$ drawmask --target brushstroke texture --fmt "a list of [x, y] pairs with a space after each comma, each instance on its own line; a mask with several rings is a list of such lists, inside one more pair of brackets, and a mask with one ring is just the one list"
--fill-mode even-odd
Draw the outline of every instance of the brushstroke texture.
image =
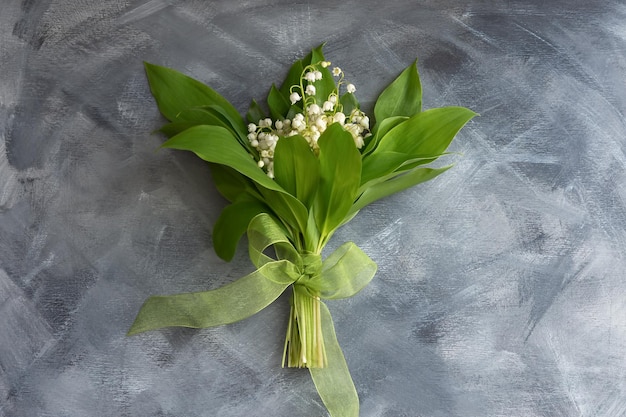
[[279, 368], [288, 304], [286, 296], [258, 315], [234, 325], [201, 331], [165, 330], [127, 339], [125, 333], [146, 296], [210, 289], [232, 281], [252, 270], [242, 247], [231, 264], [219, 260], [211, 247], [212, 226], [225, 203], [213, 187], [206, 165], [187, 153], [156, 150], [163, 138], [149, 133], [162, 123], [146, 83], [142, 60], [172, 67], [210, 84], [243, 112], [252, 97], [263, 98], [272, 82], [279, 82], [292, 61], [324, 40], [326, 56], [345, 71], [366, 111], [370, 110], [380, 90], [417, 57], [423, 83], [425, 108], [453, 105], [468, 106], [482, 115], [467, 126], [453, 144], [455, 167], [433, 181], [370, 206], [336, 234], [327, 251], [353, 239], [380, 266], [376, 278], [357, 297], [328, 304], [360, 397], [362, 416], [626, 416], [626, 199], [626, 7], [618, 1], [520, 1], [516, 2], [373, 0], [298, 2], [259, 0], [240, 2], [153, 0], [78, 2], [67, 0], [26, 0], [3, 4], [0, 25], [0, 416], [160, 416], [323, 415], [324, 409], [307, 374]]

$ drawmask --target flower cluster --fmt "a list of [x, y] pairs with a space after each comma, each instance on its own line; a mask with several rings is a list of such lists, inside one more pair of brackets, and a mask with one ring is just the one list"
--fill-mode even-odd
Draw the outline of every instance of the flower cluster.
[[[371, 135], [369, 131], [369, 117], [359, 109], [355, 108], [348, 114], [344, 113], [339, 94], [340, 88], [343, 83], [343, 71], [337, 67], [333, 67], [332, 74], [340, 79], [335, 83], [335, 88], [324, 101], [321, 105], [317, 103], [316, 95], [317, 91], [315, 83], [323, 79], [323, 73], [317, 69], [315, 65], [309, 65], [303, 70], [300, 80], [300, 84], [291, 86], [289, 98], [293, 106], [302, 101], [303, 111], [295, 114], [291, 119], [287, 118], [274, 121], [269, 118], [259, 120], [257, 124], [252, 123], [248, 125], [248, 139], [251, 146], [257, 150], [259, 155], [258, 166], [264, 169], [270, 178], [274, 178], [273, 161], [276, 144], [281, 137], [300, 135], [306, 139], [315, 154], [319, 151], [317, 141], [328, 126], [334, 123], [339, 123], [343, 129], [351, 134], [358, 149], [363, 147], [365, 138]], [[346, 86], [346, 94], [353, 94], [356, 90], [355, 86], [349, 82]], [[323, 61], [318, 64], [325, 69], [331, 63], [327, 61]], [[299, 94], [303, 92], [304, 98]]]

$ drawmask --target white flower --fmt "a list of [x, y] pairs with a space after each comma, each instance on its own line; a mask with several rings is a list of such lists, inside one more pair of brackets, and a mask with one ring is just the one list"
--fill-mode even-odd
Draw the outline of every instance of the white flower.
[[362, 126], [367, 129], [369, 128], [369, 120], [368, 116], [363, 116], [360, 121], [361, 126]]
[[257, 126], [253, 123], [249, 123], [251, 124], [248, 124], [248, 132], [250, 132], [251, 133], [256, 131], [257, 130]]
[[318, 118], [315, 122], [315, 124], [320, 132], [322, 132], [326, 129], [327, 125], [326, 121], [324, 119], [320, 118]]
[[316, 75], [314, 71], [309, 71], [304, 75], [304, 79], [310, 82], [312, 82], [316, 81]]
[[328, 101], [329, 101], [334, 104], [338, 103], [337, 102], [337, 95], [335, 95], [334, 93], [332, 94], [328, 97]]
[[358, 135], [359, 136], [354, 137], [354, 141], [358, 149], [362, 148], [364, 144], [364, 141], [362, 136]]
[[324, 68], [326, 68], [331, 65], [331, 62], [327, 61], [323, 61], [319, 64]]
[[314, 70], [315, 80], [321, 80], [323, 77], [321, 72], [317, 70], [315, 72]]
[[343, 125], [345, 122], [346, 116], [344, 113], [340, 112], [338, 112], [333, 116], [333, 120]]
[[295, 104], [297, 102], [301, 100], [301, 96], [298, 93], [294, 92], [289, 97], [291, 104]]
[[305, 94], [310, 95], [314, 95], [316, 94], [316, 90], [315, 86], [311, 85], [307, 85], [306, 89], [305, 90]]
[[322, 112], [321, 111], [320, 107], [316, 104], [311, 104], [313, 105], [308, 106], [307, 111], [308, 114], [313, 115], [318, 115]]
[[304, 120], [303, 119], [295, 118], [294, 119], [292, 122], [292, 128], [296, 130], [302, 130], [305, 126]]
[[257, 134], [254, 132], [252, 132], [248, 134], [247, 137], [249, 141], [252, 141], [257, 139]]
[[356, 91], [356, 87], [353, 84], [349, 83], [351, 84], [347, 84], [346, 89], [348, 93], [353, 93]]
[[277, 130], [279, 130], [283, 129], [284, 124], [283, 121], [279, 120], [278, 119], [275, 123], [275, 126]]
[[272, 120], [269, 118], [265, 118], [267, 119], [260, 120], [259, 123], [259, 127], [264, 128], [264, 127], [271, 128], [272, 124]]
[[333, 103], [330, 101], [326, 101], [323, 103], [322, 110], [325, 111], [332, 111], [334, 108], [334, 103]]
[[341, 75], [342, 71], [339, 67], [334, 67], [332, 71], [333, 76], [337, 77], [337, 76]]

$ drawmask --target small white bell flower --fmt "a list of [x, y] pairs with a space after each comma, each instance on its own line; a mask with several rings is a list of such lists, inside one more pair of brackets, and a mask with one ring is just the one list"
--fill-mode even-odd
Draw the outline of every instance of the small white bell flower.
[[315, 82], [316, 80], [316, 75], [314, 71], [309, 71], [304, 75], [304, 79], [307, 81], [311, 82]]
[[301, 100], [301, 96], [298, 93], [294, 92], [289, 97], [290, 100], [292, 105]]

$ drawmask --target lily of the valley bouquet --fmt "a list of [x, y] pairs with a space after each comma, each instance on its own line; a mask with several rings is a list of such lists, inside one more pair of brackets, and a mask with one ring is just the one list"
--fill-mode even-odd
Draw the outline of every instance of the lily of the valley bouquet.
[[364, 113], [354, 95], [355, 86], [345, 80], [343, 71], [326, 60], [320, 46], [293, 64], [280, 88], [272, 85], [267, 98], [267, 113], [253, 100], [245, 120], [228, 101], [209, 87], [174, 70], [150, 64], [145, 65], [150, 86], [160, 111], [170, 122], [159, 130], [169, 138], [162, 147], [191, 151], [209, 163], [216, 188], [230, 203], [221, 213], [213, 229], [213, 242], [216, 254], [230, 261], [243, 234], [247, 234], [250, 259], [257, 270], [232, 283], [211, 291], [151, 297], [143, 304], [128, 334], [133, 334], [169, 326], [200, 328], [222, 325], [242, 320], [262, 310], [287, 290], [291, 291], [291, 307], [284, 345], [283, 366], [308, 368], [321, 398], [332, 417], [358, 416], [359, 400], [336, 336], [330, 313], [323, 300], [351, 297], [367, 285], [376, 273], [376, 264], [354, 243], [348, 241], [322, 260], [322, 251], [336, 230], [351, 219], [365, 206], [387, 196], [436, 177], [451, 166], [431, 167], [426, 166], [442, 156], [455, 135], [476, 114], [463, 107], [445, 107], [422, 111], [421, 86], [415, 62], [407, 68], [377, 97], [372, 118]]

